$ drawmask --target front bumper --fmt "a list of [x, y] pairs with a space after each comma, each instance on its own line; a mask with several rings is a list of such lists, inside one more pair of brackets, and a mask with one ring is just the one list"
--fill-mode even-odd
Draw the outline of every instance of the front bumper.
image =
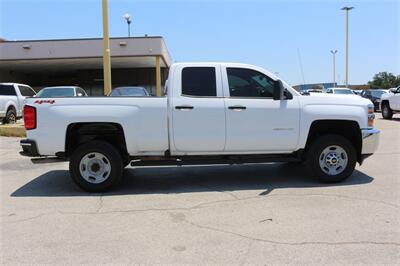
[[375, 129], [362, 129], [362, 145], [361, 154], [364, 155], [370, 155], [374, 153], [377, 149], [379, 144], [380, 132], [379, 130]]
[[35, 141], [33, 140], [28, 139], [24, 139], [20, 141], [20, 146], [22, 147], [22, 151], [20, 153], [21, 155], [31, 157], [39, 157], [40, 155], [38, 152], [37, 146]]

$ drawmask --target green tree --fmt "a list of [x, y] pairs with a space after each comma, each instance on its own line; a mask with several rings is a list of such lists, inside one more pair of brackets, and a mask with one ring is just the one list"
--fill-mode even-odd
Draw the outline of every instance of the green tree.
[[371, 87], [372, 88], [380, 88], [387, 89], [399, 86], [400, 84], [400, 75], [396, 76], [392, 73], [384, 72], [380, 72], [376, 74], [375, 74], [371, 82], [370, 80], [368, 83]]

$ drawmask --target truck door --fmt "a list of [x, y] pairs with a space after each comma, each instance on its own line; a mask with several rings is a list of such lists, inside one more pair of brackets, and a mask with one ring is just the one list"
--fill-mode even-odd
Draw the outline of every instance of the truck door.
[[223, 152], [225, 144], [225, 111], [224, 100], [222, 96], [222, 85], [220, 67], [219, 65], [207, 64], [206, 65], [186, 66], [177, 66], [174, 70], [174, 79], [171, 85], [173, 86], [171, 92], [174, 94], [170, 98], [170, 105], [172, 116], [172, 135], [170, 139], [175, 148], [174, 152], [181, 153], [201, 154], [201, 152]]
[[230, 96], [225, 98], [226, 102], [226, 125], [227, 135], [225, 152], [234, 152], [270, 153], [286, 151], [289, 152], [295, 150], [297, 145], [299, 130], [299, 103], [296, 96], [289, 100], [273, 100], [274, 89], [279, 88], [278, 82], [260, 71], [248, 68], [236, 67], [222, 67], [222, 73], [224, 88], [224, 94]]

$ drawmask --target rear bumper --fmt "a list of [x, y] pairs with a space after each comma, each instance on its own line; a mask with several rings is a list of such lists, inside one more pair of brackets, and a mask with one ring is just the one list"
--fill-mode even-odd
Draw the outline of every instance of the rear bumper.
[[20, 141], [20, 146], [22, 147], [22, 151], [20, 153], [21, 155], [31, 157], [39, 157], [40, 155], [38, 152], [37, 146], [35, 141], [33, 140], [28, 139], [24, 139]]
[[361, 154], [364, 155], [369, 155], [374, 153], [377, 149], [379, 144], [380, 132], [379, 130], [375, 129], [362, 129], [362, 145]]

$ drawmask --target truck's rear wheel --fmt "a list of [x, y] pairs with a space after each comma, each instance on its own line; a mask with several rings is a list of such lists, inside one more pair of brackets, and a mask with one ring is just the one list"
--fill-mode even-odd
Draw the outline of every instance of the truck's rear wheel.
[[393, 112], [390, 107], [388, 103], [384, 103], [383, 105], [382, 103], [382, 115], [384, 119], [391, 119], [393, 116]]
[[307, 170], [315, 177], [324, 182], [339, 182], [344, 180], [352, 174], [354, 170], [356, 162], [356, 152], [354, 147], [349, 140], [339, 135], [323, 135], [313, 142], [307, 153], [306, 164]]
[[71, 177], [76, 184], [83, 189], [90, 192], [103, 192], [108, 190], [118, 184], [121, 178], [123, 169], [123, 162], [120, 154], [117, 149], [107, 142], [101, 141], [90, 141], [78, 147], [71, 156], [69, 168]]

